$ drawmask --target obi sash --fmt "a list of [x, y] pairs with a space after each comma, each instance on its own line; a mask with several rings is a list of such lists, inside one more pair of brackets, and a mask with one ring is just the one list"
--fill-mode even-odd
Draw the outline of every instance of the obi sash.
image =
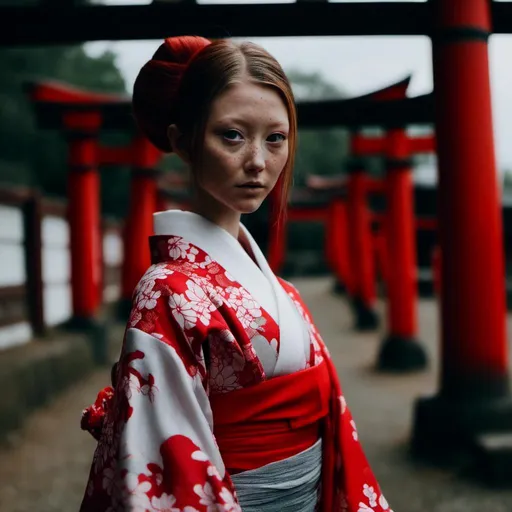
[[328, 416], [330, 408], [331, 388], [329, 371], [326, 362], [316, 366], [290, 374], [269, 379], [259, 384], [227, 393], [210, 396], [210, 402], [213, 414], [214, 434], [227, 470], [232, 474], [261, 467], [267, 464], [291, 457], [313, 446], [322, 434], [323, 420]]

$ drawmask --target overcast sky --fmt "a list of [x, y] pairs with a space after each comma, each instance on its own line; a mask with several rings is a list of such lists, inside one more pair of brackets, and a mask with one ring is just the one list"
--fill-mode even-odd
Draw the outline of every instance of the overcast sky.
[[[327, 80], [337, 85], [349, 94], [355, 96], [377, 89], [411, 74], [412, 80], [409, 90], [410, 97], [432, 91], [431, 46], [428, 37], [366, 37], [304, 37], [282, 38], [250, 38], [273, 54], [286, 70], [295, 69], [320, 72]], [[490, 38], [490, 60], [497, 161], [500, 169], [512, 168], [512, 59], [512, 36], [497, 35]], [[87, 44], [87, 50], [92, 54], [100, 53], [108, 46], [119, 56], [117, 62], [126, 79], [129, 92], [140, 67], [152, 56], [161, 41], [122, 41], [118, 42], [96, 42]], [[120, 4], [134, 4], [151, 3], [147, 0], [99, 0], [98, 3]], [[232, 0], [199, 0], [199, 3], [233, 3]], [[350, 0], [363, 2], [368, 0]]]

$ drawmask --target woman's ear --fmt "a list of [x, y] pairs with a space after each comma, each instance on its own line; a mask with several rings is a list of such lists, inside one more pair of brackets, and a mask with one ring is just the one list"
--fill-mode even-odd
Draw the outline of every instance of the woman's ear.
[[168, 125], [167, 132], [167, 136], [170, 142], [173, 152], [179, 156], [186, 164], [190, 164], [190, 159], [188, 153], [183, 144], [184, 140], [183, 134], [179, 129], [176, 124]]

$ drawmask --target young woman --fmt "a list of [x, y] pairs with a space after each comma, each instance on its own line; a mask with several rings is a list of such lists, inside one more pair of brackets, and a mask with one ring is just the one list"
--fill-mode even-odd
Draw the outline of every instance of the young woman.
[[115, 377], [116, 387], [102, 390], [95, 404], [84, 412], [83, 423], [99, 440], [81, 510], [85, 512], [115, 511], [204, 512], [314, 512], [379, 512], [390, 511], [359, 445], [356, 429], [339, 387], [337, 376], [325, 345], [295, 287], [274, 275], [253, 238], [240, 222], [241, 214], [253, 213], [276, 186], [285, 199], [291, 182], [297, 131], [296, 113], [290, 84], [277, 61], [258, 45], [220, 40], [212, 42], [199, 37], [167, 38], [137, 77], [133, 94], [133, 110], [140, 129], [161, 151], [174, 152], [189, 165], [195, 193], [192, 212], [170, 211], [154, 214], [155, 235], [150, 242], [153, 263], [134, 291], [132, 311]]

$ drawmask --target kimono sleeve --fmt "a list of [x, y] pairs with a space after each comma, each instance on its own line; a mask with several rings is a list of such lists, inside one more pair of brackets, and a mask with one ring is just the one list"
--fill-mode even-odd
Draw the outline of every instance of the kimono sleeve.
[[[213, 434], [212, 414], [201, 371], [191, 371], [190, 358], [184, 355], [191, 352], [191, 329], [186, 330], [166, 308], [169, 296], [167, 292], [158, 297], [157, 303], [164, 303], [157, 315], [167, 313], [163, 322], [157, 322], [157, 332], [149, 333], [137, 327], [127, 328], [121, 359], [119, 363], [114, 399], [107, 411], [81, 510], [83, 512], [102, 511], [187, 512], [240, 511], [233, 485], [226, 471]], [[154, 315], [158, 307], [151, 308]]]

